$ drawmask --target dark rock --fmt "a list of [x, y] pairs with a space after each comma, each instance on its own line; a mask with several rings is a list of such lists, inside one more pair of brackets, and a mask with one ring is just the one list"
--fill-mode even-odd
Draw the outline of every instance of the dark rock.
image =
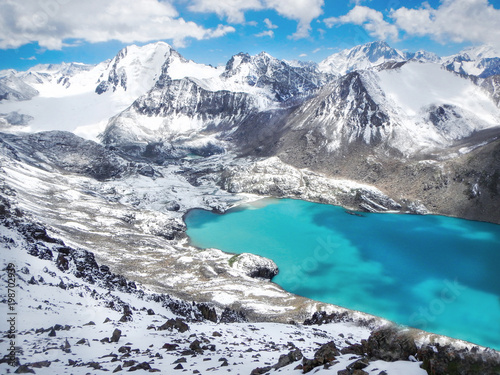
[[56, 266], [62, 271], [67, 271], [69, 268], [69, 258], [65, 255], [61, 253], [59, 253], [56, 262]]
[[172, 351], [177, 349], [179, 345], [177, 344], [173, 344], [165, 343], [162, 348], [167, 350], [168, 351]]
[[134, 371], [142, 369], [143, 370], [151, 370], [151, 368], [150, 364], [146, 362], [143, 362], [141, 363], [131, 367], [129, 370], [130, 371]]
[[115, 373], [121, 371], [122, 371], [122, 367], [123, 366], [119, 365], [114, 369], [113, 373]]
[[285, 355], [281, 355], [279, 359], [277, 364], [273, 366], [273, 368], [278, 369], [284, 367], [302, 359], [303, 359], [303, 355], [300, 349], [295, 349], [297, 350], [291, 351]]
[[334, 342], [332, 341], [321, 346], [315, 354], [314, 358], [318, 363], [322, 364], [333, 361], [337, 358], [335, 357], [340, 355], [340, 354]]
[[40, 368], [49, 367], [51, 364], [51, 362], [47, 360], [44, 360], [46, 361], [42, 361], [33, 363], [32, 362], [29, 366], [33, 368]]
[[52, 328], [48, 335], [50, 337], [55, 337], [56, 335], [56, 330], [55, 332], [54, 328]]
[[170, 202], [168, 202], [165, 207], [168, 211], [172, 211], [175, 212], [179, 211], [181, 207], [180, 204], [174, 201]]
[[132, 321], [132, 315], [133, 313], [129, 305], [124, 305], [123, 308], [123, 315], [120, 319], [119, 322], [123, 322]]
[[129, 346], [121, 346], [118, 350], [119, 353], [129, 353], [131, 351], [131, 347]]
[[178, 318], [174, 319], [176, 320], [172, 319], [168, 320], [166, 323], [159, 327], [158, 328], [159, 331], [164, 330], [171, 330], [175, 328], [176, 329], [181, 333], [185, 332], [189, 330], [189, 327], [182, 319]]
[[110, 340], [113, 344], [113, 342], [118, 342], [121, 336], [121, 330], [117, 329], [116, 328], [113, 332], [113, 333]]
[[261, 375], [265, 374], [273, 369], [273, 367], [269, 366], [265, 367], [257, 368], [253, 370], [252, 370], [250, 375]]
[[178, 364], [175, 368], [174, 366], [174, 370], [178, 370], [183, 369], [185, 368], [180, 364]]
[[138, 362], [134, 360], [127, 360], [123, 362], [123, 367], [130, 367], [136, 364]]
[[235, 311], [228, 308], [225, 308], [221, 314], [220, 321], [220, 323], [230, 323], [243, 322], [247, 322], [248, 320], [243, 313], [239, 311]]
[[350, 370], [358, 370], [363, 369], [369, 366], [369, 363], [367, 359], [365, 357], [354, 362], [347, 366], [347, 369]]
[[217, 315], [214, 307], [210, 307], [203, 303], [197, 304], [198, 309], [201, 313], [204, 319], [209, 320], [213, 322], [217, 322]]
[[367, 348], [366, 352], [368, 356], [373, 358], [391, 362], [399, 360], [408, 360], [409, 356], [416, 354], [418, 350], [414, 340], [407, 332], [403, 332], [396, 327], [391, 326], [379, 329], [373, 332], [368, 339], [366, 345]]
[[146, 165], [144, 166], [138, 170], [138, 173], [141, 175], [148, 177], [154, 177], [155, 175], [155, 171], [150, 165]]
[[90, 321], [87, 323], [83, 324], [83, 326], [92, 326], [90, 325], [94, 326], [96, 325], [95, 322], [91, 321]]
[[88, 341], [84, 338], [83, 338], [76, 342], [77, 345], [81, 345], [86, 343]]
[[203, 353], [203, 351], [201, 347], [201, 342], [197, 339], [190, 344], [189, 348], [194, 351], [199, 353]]
[[307, 373], [311, 371], [315, 368], [329, 363], [335, 360], [337, 355], [341, 355], [333, 341], [325, 344], [320, 347], [315, 354], [314, 359], [308, 359], [304, 357], [302, 365], [303, 365], [303, 373]]
[[87, 367], [90, 367], [96, 370], [100, 369], [103, 367], [97, 362], [89, 362], [87, 365]]
[[186, 363], [187, 361], [188, 360], [184, 357], [182, 357], [178, 358], [176, 361], [172, 362], [175, 364], [180, 363]]
[[337, 373], [337, 375], [351, 375], [351, 371], [350, 371], [346, 369], [342, 370], [339, 370]]
[[423, 362], [421, 367], [430, 374], [437, 375], [495, 375], [500, 374], [500, 353], [488, 350], [480, 352], [476, 350], [456, 349], [449, 345], [443, 346], [436, 344], [435, 346], [427, 345], [421, 348], [418, 353], [417, 358]]
[[334, 313], [328, 315], [324, 310], [320, 312], [315, 312], [311, 318], [304, 321], [304, 325], [320, 325], [324, 324], [333, 323], [347, 322], [352, 321], [347, 312], [338, 313], [334, 312]]
[[155, 313], [153, 309], [150, 308], [147, 310], [147, 314], [150, 315], [155, 315]]
[[35, 374], [35, 371], [30, 368], [26, 365], [22, 365], [18, 367], [14, 373], [18, 374], [22, 374], [31, 373]]
[[362, 344], [352, 344], [340, 350], [341, 354], [348, 354], [363, 355], [365, 354], [365, 350]]
[[213, 337], [222, 337], [222, 334], [220, 332], [214, 331], [212, 334]]

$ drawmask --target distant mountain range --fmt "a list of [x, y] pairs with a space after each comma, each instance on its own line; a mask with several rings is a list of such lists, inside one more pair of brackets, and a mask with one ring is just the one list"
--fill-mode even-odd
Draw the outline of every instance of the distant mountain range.
[[[0, 72], [0, 130], [8, 132], [17, 131], [66, 130], [135, 156], [154, 155], [155, 163], [190, 155], [207, 156], [229, 152], [239, 156], [264, 157], [277, 156], [283, 161], [297, 167], [305, 167], [333, 176], [370, 182], [394, 195], [409, 190], [413, 198], [426, 202], [430, 193], [426, 173], [418, 183], [401, 178], [396, 186], [390, 182], [407, 169], [420, 168], [422, 161], [436, 163], [461, 176], [443, 177], [447, 181], [454, 178], [468, 192], [477, 184], [484, 185], [483, 193], [475, 196], [476, 201], [493, 201], [500, 190], [500, 182], [494, 177], [498, 170], [494, 158], [478, 155], [497, 141], [500, 134], [500, 53], [488, 46], [467, 49], [456, 55], [443, 58], [425, 51], [405, 52], [394, 49], [384, 42], [373, 42], [333, 54], [320, 63], [286, 61], [277, 59], [264, 52], [254, 56], [243, 53], [236, 54], [225, 65], [217, 68], [187, 60], [166, 43], [159, 42], [141, 47], [131, 46], [123, 49], [112, 59], [93, 66], [81, 64], [39, 65], [25, 72], [7, 71]], [[464, 155], [470, 160], [477, 160], [478, 169], [464, 177], [450, 161]], [[437, 212], [456, 214], [456, 208], [444, 209], [445, 202], [432, 202]], [[452, 200], [471, 204], [468, 193]], [[491, 210], [483, 210], [478, 218], [487, 220]], [[410, 159], [414, 164], [403, 166]]]

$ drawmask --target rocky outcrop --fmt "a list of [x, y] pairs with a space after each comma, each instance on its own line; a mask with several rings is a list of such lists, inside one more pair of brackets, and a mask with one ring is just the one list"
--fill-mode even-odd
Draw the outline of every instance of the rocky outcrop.
[[10, 75], [0, 79], [0, 102], [3, 100], [13, 100], [18, 101], [29, 100], [38, 95], [39, 92], [19, 78], [14, 75]]
[[229, 262], [232, 267], [241, 271], [248, 276], [254, 278], [259, 278], [268, 280], [272, 280], [273, 277], [277, 275], [279, 271], [277, 266], [272, 260], [256, 255], [248, 253], [244, 253], [242, 254], [236, 255], [229, 260]]
[[105, 180], [122, 176], [127, 167], [127, 162], [117, 155], [103, 146], [95, 142], [83, 139], [70, 132], [56, 131], [50, 131], [24, 135], [20, 136], [8, 135], [2, 135], [1, 143], [8, 143], [14, 150], [18, 149], [20, 155], [26, 154], [32, 156], [34, 161], [38, 162], [37, 166], [44, 166], [48, 159], [53, 166], [59, 167], [62, 171], [75, 173], [91, 177], [100, 180]]
[[398, 211], [402, 209], [402, 205], [386, 195], [375, 187], [346, 180], [330, 178], [306, 169], [299, 169], [285, 163], [278, 158], [274, 157], [257, 161], [248, 165], [227, 167], [222, 173], [220, 183], [223, 189], [236, 193], [244, 192], [277, 197], [288, 197], [344, 206], [370, 212]]

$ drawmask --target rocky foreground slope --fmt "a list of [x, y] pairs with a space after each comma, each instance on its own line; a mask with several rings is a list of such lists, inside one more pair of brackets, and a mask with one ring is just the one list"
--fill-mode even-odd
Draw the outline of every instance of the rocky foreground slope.
[[9, 294], [1, 296], [4, 313], [10, 312], [8, 329], [0, 341], [4, 355], [0, 362], [3, 373], [66, 373], [79, 374], [98, 373], [102, 371], [174, 373], [188, 371], [195, 374], [208, 373], [264, 374], [277, 372], [284, 373], [389, 374], [497, 374], [500, 370], [500, 356], [496, 352], [462, 344], [460, 350], [456, 346], [440, 345], [438, 336], [433, 343], [423, 343], [421, 333], [388, 325], [379, 328], [374, 320], [354, 319], [347, 313], [316, 313], [303, 323], [250, 323], [244, 314], [226, 308], [222, 310], [205, 303], [188, 303], [163, 294], [151, 293], [135, 283], [110, 271], [109, 267], [97, 264], [93, 254], [81, 249], [75, 249], [50, 235], [42, 225], [34, 223], [6, 199], [2, 199], [0, 206], [2, 214], [0, 230], [3, 263], [2, 282], [9, 286]]

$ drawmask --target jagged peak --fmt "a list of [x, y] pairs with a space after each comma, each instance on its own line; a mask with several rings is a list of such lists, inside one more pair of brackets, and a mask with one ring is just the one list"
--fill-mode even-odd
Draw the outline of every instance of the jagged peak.
[[485, 58], [491, 58], [500, 57], [500, 51], [493, 46], [488, 44], [483, 44], [485, 45], [467, 47], [458, 54], [463, 56], [466, 55], [472, 60], [480, 59]]
[[164, 54], [168, 53], [177, 52], [169, 44], [162, 41], [158, 41], [158, 42], [146, 44], [147, 45], [140, 46], [133, 44], [125, 47], [120, 50], [115, 57], [114, 61], [118, 61], [131, 54], [151, 54], [164, 53]]

